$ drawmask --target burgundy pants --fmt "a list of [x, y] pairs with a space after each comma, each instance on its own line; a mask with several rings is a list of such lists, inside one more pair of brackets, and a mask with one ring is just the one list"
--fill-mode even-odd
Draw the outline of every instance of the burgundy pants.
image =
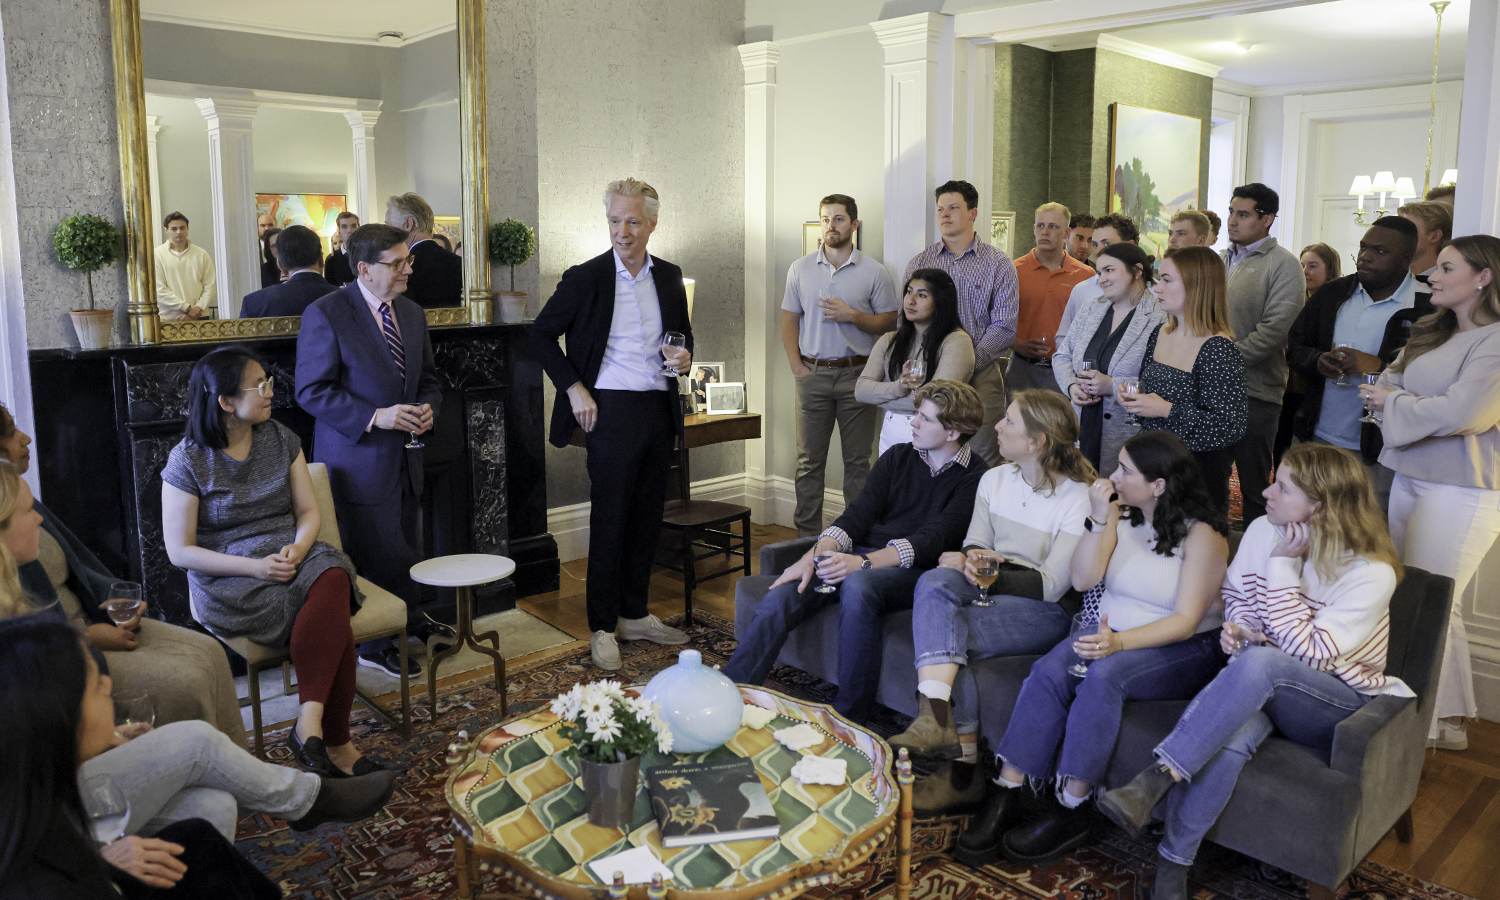
[[328, 747], [340, 746], [350, 741], [349, 720], [356, 686], [355, 675], [356, 656], [351, 626], [350, 598], [352, 589], [347, 572], [341, 568], [331, 568], [317, 578], [295, 620], [290, 643], [290, 652], [299, 683], [299, 702], [319, 702], [325, 704], [322, 718], [323, 740]]

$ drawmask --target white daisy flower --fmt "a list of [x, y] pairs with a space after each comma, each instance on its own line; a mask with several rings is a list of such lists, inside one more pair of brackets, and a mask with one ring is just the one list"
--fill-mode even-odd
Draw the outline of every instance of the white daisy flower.
[[671, 752], [674, 740], [670, 729], [662, 725], [657, 732], [657, 742], [658, 748], [661, 753], [667, 753]]
[[583, 694], [581, 685], [575, 684], [570, 690], [560, 695], [552, 702], [551, 709], [560, 719], [569, 720], [576, 719], [580, 712]]
[[608, 680], [600, 682], [596, 682], [597, 689], [613, 699], [617, 699], [622, 701], [626, 699], [626, 695], [620, 682], [612, 680]]
[[612, 717], [597, 717], [590, 716], [587, 720], [587, 729], [591, 739], [604, 743], [612, 742], [622, 734], [622, 728], [619, 722]]

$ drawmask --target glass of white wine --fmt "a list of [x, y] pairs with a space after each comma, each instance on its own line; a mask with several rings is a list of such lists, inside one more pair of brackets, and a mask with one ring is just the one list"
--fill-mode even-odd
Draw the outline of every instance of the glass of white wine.
[[991, 607], [994, 602], [989, 596], [989, 589], [998, 578], [999, 566], [999, 559], [992, 555], [985, 554], [974, 557], [975, 580], [979, 590], [979, 596], [974, 605], [980, 607]]
[[102, 845], [107, 845], [123, 837], [128, 823], [130, 806], [123, 793], [109, 775], [96, 775], [82, 780], [79, 788], [84, 808], [89, 818], [94, 838]]
[[[1128, 395], [1138, 394], [1140, 389], [1138, 378], [1131, 377], [1117, 379], [1115, 383], [1117, 394], [1121, 397]], [[1128, 424], [1139, 424], [1139, 418], [1133, 413], [1129, 413], [1126, 420]]]
[[[1344, 342], [1336, 343], [1335, 350], [1341, 361], [1345, 355], [1344, 350], [1354, 348], [1351, 343]], [[1351, 383], [1346, 372], [1341, 372], [1333, 383], [1339, 386], [1350, 386]]]
[[[1100, 621], [1097, 613], [1085, 611], [1074, 616], [1070, 633], [1070, 642], [1075, 644], [1083, 639], [1098, 634]], [[1067, 669], [1068, 673], [1080, 678], [1086, 677], [1090, 661], [1079, 656], [1075, 653], [1075, 660]]]
[[[1383, 424], [1383, 420], [1373, 409], [1367, 407], [1365, 414], [1359, 421], [1363, 423], [1373, 424], [1379, 426]], [[1380, 373], [1370, 373], [1363, 376], [1364, 383], [1372, 386], [1376, 385], [1380, 377]]]
[[664, 356], [664, 362], [661, 373], [671, 376], [676, 377], [680, 374], [674, 364], [665, 362], [666, 353], [686, 348], [686, 335], [676, 332], [667, 332], [663, 335], [661, 349]]
[[142, 590], [139, 583], [121, 581], [112, 583], [108, 591], [105, 609], [112, 621], [117, 625], [124, 625], [136, 618], [142, 605]]

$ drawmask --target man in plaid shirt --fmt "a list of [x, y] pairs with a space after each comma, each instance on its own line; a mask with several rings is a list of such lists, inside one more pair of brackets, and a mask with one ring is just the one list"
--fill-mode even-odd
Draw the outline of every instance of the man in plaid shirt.
[[1019, 303], [1018, 277], [1013, 261], [1004, 253], [980, 239], [975, 230], [978, 208], [978, 191], [967, 181], [951, 180], [936, 188], [937, 220], [942, 239], [912, 259], [906, 268], [903, 286], [917, 268], [938, 268], [948, 273], [957, 287], [960, 322], [974, 342], [975, 365], [971, 384], [977, 389], [984, 405], [984, 422], [970, 443], [971, 450], [992, 466], [1000, 462], [994, 426], [1005, 412], [1004, 358], [1015, 340]]

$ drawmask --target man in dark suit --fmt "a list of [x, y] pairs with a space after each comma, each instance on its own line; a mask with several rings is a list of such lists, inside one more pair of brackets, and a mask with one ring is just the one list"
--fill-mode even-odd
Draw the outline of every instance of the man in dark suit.
[[355, 280], [355, 276], [351, 268], [344, 247], [350, 236], [361, 224], [358, 215], [349, 211], [343, 211], [336, 219], [340, 247], [329, 255], [324, 268], [324, 276], [328, 283], [336, 287], [340, 287]]
[[[298, 337], [296, 374], [298, 403], [316, 418], [313, 447], [315, 460], [327, 465], [344, 545], [362, 575], [407, 602], [409, 635], [424, 639], [443, 630], [420, 613], [418, 590], [409, 573], [420, 548], [418, 501], [423, 487], [423, 451], [404, 447], [412, 436], [431, 431], [441, 396], [424, 310], [402, 296], [410, 266], [404, 231], [385, 225], [367, 225], [356, 230], [345, 244], [357, 281], [314, 302], [304, 311]], [[391, 639], [361, 644], [359, 662], [400, 675], [400, 656]], [[408, 669], [414, 674], [420, 669], [411, 661]]]
[[[650, 575], [659, 535], [675, 442], [683, 437], [683, 422], [676, 378], [663, 373], [666, 363], [683, 373], [690, 371], [693, 343], [681, 268], [646, 253], [647, 242], [658, 221], [659, 197], [650, 184], [627, 178], [607, 186], [606, 203], [612, 250], [568, 270], [530, 329], [530, 337], [543, 366], [557, 389], [549, 440], [558, 447], [566, 446], [579, 426], [586, 433], [587, 467], [591, 482], [590, 547], [587, 582], [587, 607], [593, 664], [609, 671], [622, 668], [615, 632], [624, 640], [648, 640], [661, 644], [684, 644], [688, 636], [649, 614], [647, 602]], [[667, 331], [686, 335], [686, 347], [668, 350], [663, 342]], [[566, 337], [566, 352], [559, 348], [558, 337]]]
[[319, 268], [322, 261], [321, 240], [315, 232], [305, 226], [295, 225], [287, 228], [278, 236], [277, 257], [280, 267], [288, 273], [287, 281], [248, 294], [243, 298], [240, 318], [252, 318], [282, 316], [300, 316], [311, 303], [335, 289], [324, 278]]
[[389, 197], [385, 223], [407, 232], [413, 267], [406, 290], [406, 296], [424, 308], [453, 307], [463, 305], [462, 259], [440, 245], [431, 236], [436, 222], [432, 207], [416, 192]]

